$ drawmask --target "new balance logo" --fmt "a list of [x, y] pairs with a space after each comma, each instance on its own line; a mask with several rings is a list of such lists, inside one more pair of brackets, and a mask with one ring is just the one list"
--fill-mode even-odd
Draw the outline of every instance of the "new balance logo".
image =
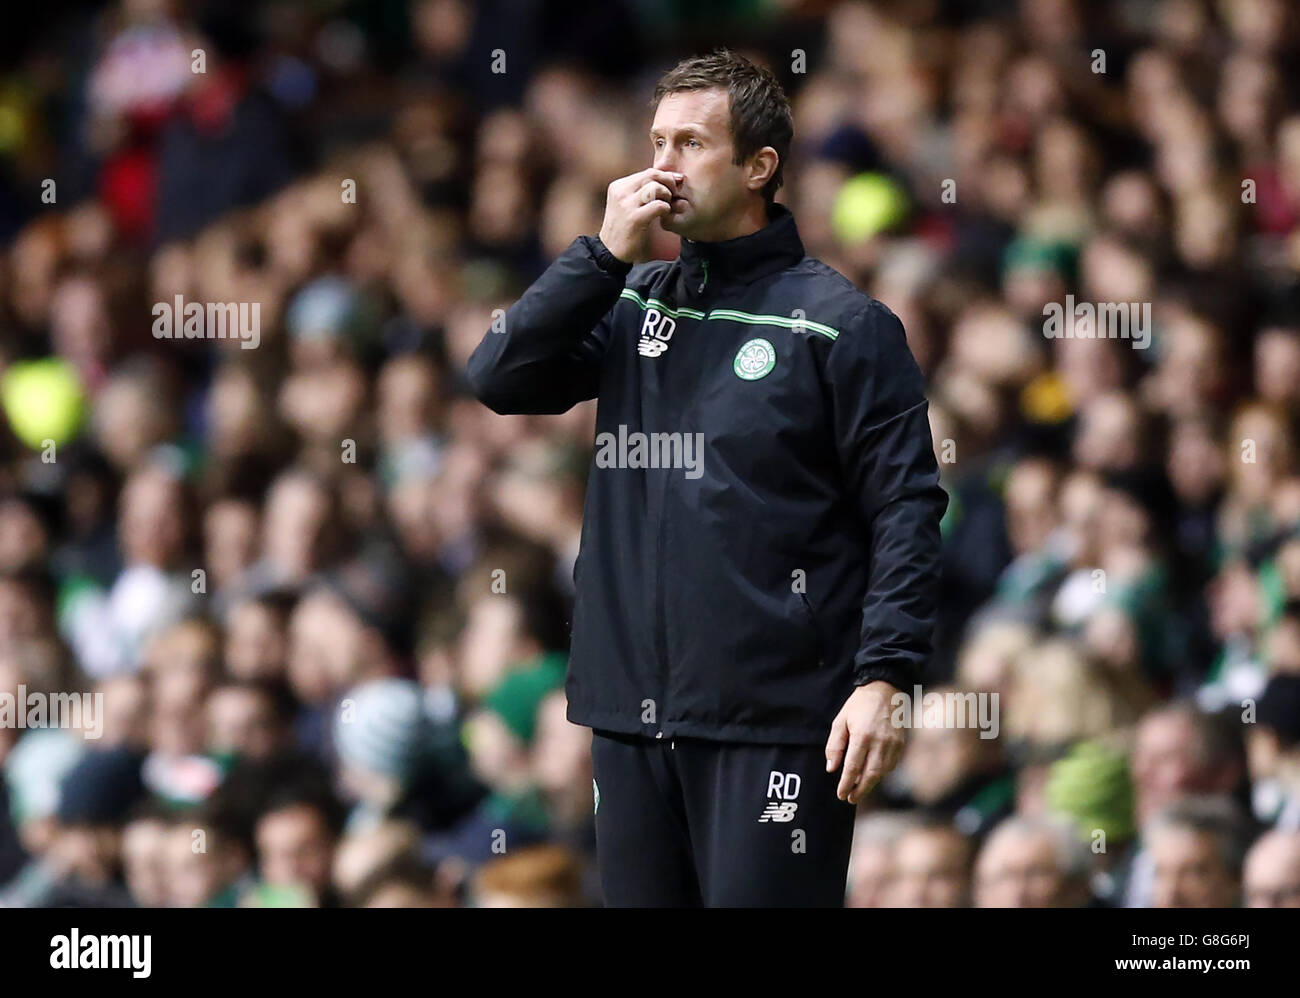
[[656, 357], [666, 351], [676, 327], [676, 319], [663, 315], [658, 309], [647, 307], [638, 342], [638, 352], [641, 356]]
[[796, 802], [769, 802], [757, 821], [763, 823], [771, 821], [776, 822], [789, 822], [793, 820], [798, 806]]
[[798, 774], [773, 771], [769, 775], [766, 795], [769, 801], [759, 818], [758, 822], [788, 822], [793, 820], [798, 804], [793, 802], [798, 796], [801, 785], [801, 779]]

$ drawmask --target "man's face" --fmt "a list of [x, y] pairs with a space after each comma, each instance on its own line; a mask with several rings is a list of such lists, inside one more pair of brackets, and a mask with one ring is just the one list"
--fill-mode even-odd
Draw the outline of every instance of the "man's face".
[[1233, 907], [1237, 899], [1237, 883], [1220, 856], [1214, 836], [1189, 828], [1165, 826], [1152, 836], [1150, 846], [1154, 869], [1154, 908], [1188, 908]]
[[154, 684], [154, 709], [152, 717], [151, 736], [152, 747], [156, 750], [169, 753], [184, 754], [200, 751], [203, 746], [204, 724], [203, 709], [205, 690], [203, 677], [193, 670], [169, 669], [158, 674]]
[[849, 887], [848, 908], [875, 908], [888, 907], [894, 884], [894, 850], [892, 844], [879, 842], [854, 845], [849, 872]]
[[254, 505], [241, 501], [227, 500], [211, 505], [204, 519], [205, 551], [214, 576], [220, 585], [232, 579], [256, 560], [258, 552], [258, 511]]
[[1300, 338], [1284, 329], [1270, 329], [1264, 331], [1256, 341], [1255, 358], [1255, 378], [1260, 396], [1269, 401], [1285, 402], [1294, 397], [1300, 380]]
[[317, 567], [318, 545], [329, 514], [329, 497], [310, 480], [300, 477], [289, 477], [273, 486], [268, 498], [263, 525], [263, 553], [287, 579], [296, 580], [303, 578]]
[[163, 852], [169, 901], [176, 907], [197, 908], [205, 905], [238, 877], [242, 865], [236, 852], [209, 835], [203, 841], [193, 834], [200, 830], [181, 825], [169, 831]]
[[477, 599], [470, 607], [465, 626], [461, 633], [459, 653], [462, 682], [467, 691], [475, 695], [485, 695], [504, 675], [510, 662], [521, 650], [521, 641], [524, 624], [523, 609], [516, 599], [499, 595], [490, 595]]
[[287, 649], [287, 634], [281, 618], [269, 607], [254, 601], [247, 600], [234, 605], [227, 618], [224, 647], [226, 668], [235, 677], [245, 679], [277, 679], [283, 671]]
[[1300, 833], [1273, 832], [1265, 835], [1258, 841], [1247, 856], [1244, 871], [1244, 904], [1248, 907], [1271, 908], [1300, 908]]
[[734, 164], [734, 149], [730, 126], [730, 100], [724, 88], [666, 94], [659, 103], [650, 135], [653, 144], [655, 168], [684, 175], [671, 206], [672, 211], [661, 219], [665, 230], [696, 241], [715, 241], [728, 237], [728, 224], [741, 209], [750, 193], [745, 181], [747, 166]]
[[169, 569], [180, 552], [184, 536], [184, 529], [181, 514], [182, 499], [178, 483], [163, 472], [145, 470], [133, 477], [124, 491], [119, 517], [119, 533], [126, 560], [135, 563], [143, 563]]
[[1161, 807], [1196, 788], [1199, 771], [1192, 748], [1194, 732], [1189, 722], [1181, 715], [1169, 713], [1148, 717], [1140, 727], [1133, 759], [1133, 769], [1136, 785], [1139, 820], [1144, 821]]
[[208, 748], [221, 752], [233, 752], [249, 758], [264, 759], [271, 755], [277, 746], [279, 737], [274, 709], [268, 698], [253, 690], [237, 688], [226, 688], [212, 693], [207, 702]]
[[1066, 883], [1059, 868], [1054, 844], [1049, 836], [1014, 834], [991, 838], [977, 861], [975, 884], [976, 905], [983, 908], [1043, 908], [1063, 906]]
[[940, 829], [917, 829], [904, 835], [900, 841], [895, 858], [896, 872], [893, 906], [912, 908], [948, 908], [964, 906], [967, 892], [967, 878], [964, 845], [958, 834]]
[[127, 885], [134, 899], [143, 906], [160, 907], [166, 903], [167, 895], [165, 852], [170, 829], [159, 820], [139, 819], [126, 827], [122, 841], [122, 862]]
[[912, 739], [906, 750], [903, 769], [913, 796], [922, 805], [932, 804], [959, 786], [964, 779], [975, 771], [983, 744], [974, 728], [943, 727], [940, 720], [930, 727], [929, 723], [912, 731]]
[[289, 627], [288, 673], [291, 685], [298, 696], [310, 703], [318, 703], [329, 697], [332, 691], [349, 685], [355, 677], [354, 671], [361, 659], [361, 627], [351, 609], [340, 599], [329, 592], [319, 591], [304, 597], [294, 610]]
[[286, 808], [263, 816], [256, 827], [256, 841], [263, 878], [270, 884], [304, 886], [318, 893], [328, 887], [334, 847], [333, 839], [321, 815], [312, 807], [301, 805]]
[[1044, 543], [1055, 526], [1056, 510], [1053, 501], [1053, 484], [1050, 472], [1041, 466], [1025, 464], [1013, 470], [1007, 484], [1006, 501], [1008, 527], [1014, 549], [1019, 553], [1034, 550]]

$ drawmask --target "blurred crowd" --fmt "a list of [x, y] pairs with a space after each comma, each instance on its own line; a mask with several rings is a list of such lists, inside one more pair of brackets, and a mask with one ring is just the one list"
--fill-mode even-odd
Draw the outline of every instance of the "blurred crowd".
[[[797, 132], [783, 192], [807, 249], [898, 312], [929, 383], [935, 449], [949, 496], [941, 618], [929, 689], [997, 694], [999, 736], [956, 725], [915, 729], [901, 765], [862, 805], [846, 896], [852, 906], [1300, 906], [1300, 144], [1300, 11], [1286, 0], [737, 0], [200, 2], [120, 0], [17, 13], [0, 61], [0, 695], [85, 693], [102, 731], [0, 724], [0, 906], [596, 906], [589, 732], [566, 721], [563, 683], [570, 603], [596, 403], [550, 417], [498, 417], [468, 395], [463, 365], [496, 316], [578, 235], [598, 232], [608, 181], [649, 165], [650, 90], [676, 59], [723, 43], [769, 65], [791, 93]], [[185, 302], [260, 302], [260, 342], [155, 338], [152, 307]], [[1045, 335], [1044, 304], [1075, 300], [1151, 305], [1150, 340]], [[655, 252], [672, 259], [677, 238], [660, 232]]]

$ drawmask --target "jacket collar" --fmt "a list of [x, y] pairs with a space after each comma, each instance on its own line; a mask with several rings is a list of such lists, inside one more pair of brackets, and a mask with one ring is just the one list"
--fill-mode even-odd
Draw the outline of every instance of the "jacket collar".
[[688, 294], [696, 298], [708, 287], [718, 284], [748, 283], [795, 264], [806, 254], [791, 212], [781, 204], [773, 203], [768, 206], [768, 225], [753, 233], [721, 242], [699, 242], [682, 238], [679, 258], [682, 268], [682, 275]]

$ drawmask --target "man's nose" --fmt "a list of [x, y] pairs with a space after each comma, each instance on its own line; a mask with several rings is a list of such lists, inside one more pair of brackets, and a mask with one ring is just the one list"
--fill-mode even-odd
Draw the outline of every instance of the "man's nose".
[[654, 168], [668, 172], [678, 172], [676, 167], [675, 154], [671, 149], [666, 148], [657, 153], [654, 162]]

